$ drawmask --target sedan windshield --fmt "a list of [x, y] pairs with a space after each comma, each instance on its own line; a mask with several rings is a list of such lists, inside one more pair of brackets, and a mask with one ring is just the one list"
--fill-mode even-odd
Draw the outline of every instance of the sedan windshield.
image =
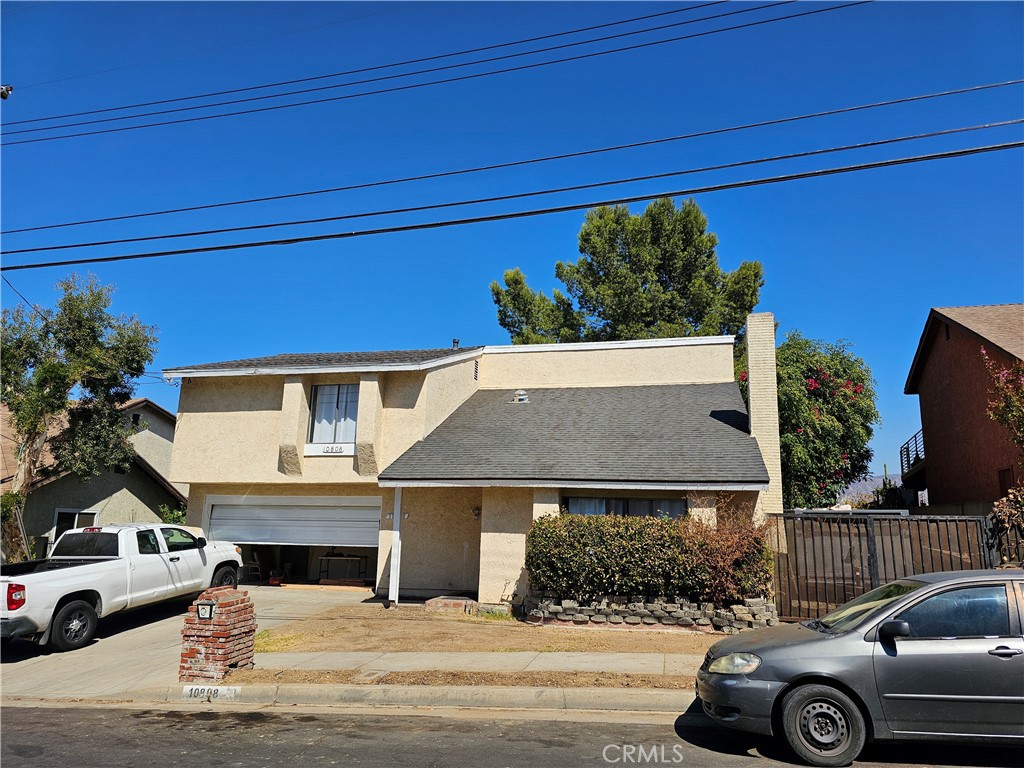
[[867, 615], [886, 606], [907, 594], [925, 586], [923, 582], [908, 580], [899, 580], [875, 589], [866, 593], [843, 605], [815, 622], [819, 626], [823, 627], [833, 632], [840, 632], [851, 628]]

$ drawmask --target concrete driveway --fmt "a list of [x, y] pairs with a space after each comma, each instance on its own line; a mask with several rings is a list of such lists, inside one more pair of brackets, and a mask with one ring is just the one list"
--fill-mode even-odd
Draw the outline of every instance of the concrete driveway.
[[[110, 616], [100, 621], [97, 640], [88, 647], [65, 653], [57, 653], [34, 644], [18, 641], [5, 650], [0, 665], [0, 688], [4, 699], [17, 697], [52, 698], [116, 697], [138, 689], [177, 684], [183, 617], [191, 601], [178, 600]], [[362, 602], [373, 597], [369, 591], [349, 591], [243, 586], [255, 603], [258, 628], [263, 629], [308, 617], [338, 605]]]

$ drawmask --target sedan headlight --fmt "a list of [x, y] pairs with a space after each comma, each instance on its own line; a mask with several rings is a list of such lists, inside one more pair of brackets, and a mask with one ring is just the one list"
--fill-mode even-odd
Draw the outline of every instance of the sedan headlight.
[[732, 653], [716, 659], [708, 666], [708, 671], [712, 673], [723, 674], [748, 674], [756, 670], [761, 665], [761, 658], [753, 654], [745, 653]]

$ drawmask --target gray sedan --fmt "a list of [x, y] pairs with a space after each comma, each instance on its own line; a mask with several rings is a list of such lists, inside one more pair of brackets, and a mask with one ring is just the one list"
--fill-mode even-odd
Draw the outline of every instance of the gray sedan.
[[862, 595], [820, 619], [743, 633], [721, 640], [709, 650], [697, 678], [697, 691], [705, 713], [722, 725], [750, 732], [783, 736], [798, 757], [815, 766], [843, 766], [852, 763], [868, 740], [916, 739], [1024, 743], [1024, 570], [994, 570], [927, 574], [899, 580]]

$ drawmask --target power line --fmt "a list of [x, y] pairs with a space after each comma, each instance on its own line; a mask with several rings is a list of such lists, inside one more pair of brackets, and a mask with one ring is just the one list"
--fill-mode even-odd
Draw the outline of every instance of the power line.
[[715, 5], [722, 4], [729, 0], [716, 0], [694, 6], [651, 14], [585, 27], [512, 41], [453, 52], [406, 60], [389, 64], [378, 65], [332, 73], [231, 89], [120, 106], [25, 120], [8, 122], [7, 125], [14, 125], [53, 120], [138, 108], [259, 90], [375, 71], [465, 55], [508, 47], [631, 23], [658, 17], [688, 12]]
[[695, 132], [674, 136], [508, 162], [376, 181], [329, 188], [177, 208], [6, 230], [0, 233], [4, 235], [101, 223], [281, 200], [455, 176], [586, 156], [734, 132], [743, 130], [778, 125], [804, 120], [920, 101], [1022, 84], [1024, 79], [1013, 80], [865, 104]]
[[1024, 147], [1024, 141], [1011, 142], [895, 159], [722, 184], [576, 204], [508, 213], [373, 229], [262, 241], [256, 241], [163, 251], [100, 257], [91, 257], [60, 261], [0, 266], [0, 272], [100, 263], [109, 263], [170, 256], [237, 250], [251, 248], [363, 237], [367, 236], [443, 228], [532, 217], [612, 205], [634, 203], [666, 197], [700, 194], [793, 181], [936, 160], [1014, 149]]
[[47, 319], [38, 308], [23, 295], [10, 281], [6, 276], [0, 276], [3, 280], [18, 296], [23, 302], [45, 322]]
[[828, 13], [873, 2], [875, 0], [855, 0], [857, 1], [778, 17], [671, 38], [569, 57], [496, 70], [363, 92], [230, 112], [113, 128], [4, 142], [2, 147], [90, 136], [215, 119], [266, 112], [290, 108], [352, 99], [367, 96], [400, 92], [438, 85], [477, 79], [494, 75], [527, 70], [645, 48], [788, 20], [823, 13]]
[[7, 136], [114, 122], [121, 122], [141, 118], [241, 104], [355, 86], [364, 85], [513, 59], [637, 35], [770, 8], [795, 2], [797, 0], [784, 0], [763, 5], [745, 8], [720, 14], [611, 35], [532, 50], [419, 70], [411, 72], [387, 75], [347, 82], [218, 102], [112, 117], [4, 132]]
[[[87, 72], [24, 85], [19, 84], [19, 91], [122, 70], [149, 66], [153, 64], [193, 57], [234, 47], [243, 46], [260, 41], [351, 22], [370, 17], [385, 14], [391, 11], [380, 11], [375, 13], [369, 13], [296, 29], [277, 31], [272, 34], [249, 38], [202, 49], [183, 52], [175, 55]], [[35, 122], [53, 119], [60, 119], [66, 116], [37, 118], [29, 120], [15, 121], [7, 124]], [[112, 111], [131, 107], [115, 107], [99, 111]], [[182, 99], [201, 98], [197, 97], [181, 97]]]
[[410, 213], [497, 202], [502, 202], [540, 196], [605, 187], [748, 166], [887, 145], [903, 142], [1022, 124], [1024, 118], [966, 127], [962, 127], [846, 145], [688, 169], [520, 193], [407, 207], [346, 214], [325, 217], [222, 228], [97, 241], [64, 244], [3, 251], [4, 255], [11, 255], [182, 238], [332, 222], [405, 213]]

